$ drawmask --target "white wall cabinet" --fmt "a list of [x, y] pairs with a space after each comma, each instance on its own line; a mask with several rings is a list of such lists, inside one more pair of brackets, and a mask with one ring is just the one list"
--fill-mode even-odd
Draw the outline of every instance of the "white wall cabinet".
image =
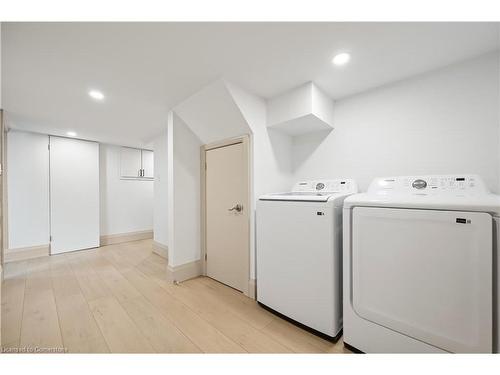
[[130, 148], [126, 147], [121, 147], [121, 159], [120, 166], [121, 170], [120, 171], [121, 177], [128, 178], [135, 178], [140, 177], [142, 165], [141, 167], [141, 150], [139, 149]]
[[145, 178], [151, 178], [151, 179], [155, 176], [153, 175], [154, 169], [154, 164], [153, 159], [154, 161], [153, 151], [147, 150], [141, 150], [142, 154], [142, 167], [143, 173], [142, 177]]
[[145, 150], [126, 147], [121, 147], [120, 170], [120, 177], [126, 179], [153, 179], [154, 168], [153, 164], [154, 154], [152, 150]]

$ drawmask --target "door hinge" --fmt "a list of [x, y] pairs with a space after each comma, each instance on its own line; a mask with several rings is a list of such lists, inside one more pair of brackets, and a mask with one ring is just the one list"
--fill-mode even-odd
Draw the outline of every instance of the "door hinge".
[[52, 242], [52, 235], [50, 235], [49, 238], [49, 242]]
[[48, 149], [50, 152], [50, 144], [48, 144]]
[[207, 163], [205, 161], [205, 172], [207, 169]]
[[207, 253], [205, 253], [205, 262], [207, 259]]

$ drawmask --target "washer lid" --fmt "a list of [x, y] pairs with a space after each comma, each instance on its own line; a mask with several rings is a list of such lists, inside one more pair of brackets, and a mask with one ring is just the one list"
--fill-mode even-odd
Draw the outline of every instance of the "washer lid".
[[285, 193], [279, 193], [263, 195], [258, 199], [262, 200], [283, 201], [305, 201], [324, 202], [329, 201], [330, 197], [339, 196], [339, 193], [324, 193], [302, 192], [289, 192]]
[[496, 215], [500, 215], [500, 196], [493, 194], [488, 190], [479, 176], [475, 175], [426, 175], [424, 176], [407, 176], [376, 178], [370, 185], [367, 193], [352, 195], [345, 200], [344, 207], [365, 206], [403, 208], [413, 208], [443, 210], [456, 210], [486, 212]]
[[334, 179], [332, 180], [320, 180], [300, 181], [295, 184], [291, 192], [268, 194], [264, 195], [259, 198], [261, 200], [288, 201], [300, 201], [325, 202], [334, 197], [343, 197], [357, 192], [357, 185], [353, 179]]

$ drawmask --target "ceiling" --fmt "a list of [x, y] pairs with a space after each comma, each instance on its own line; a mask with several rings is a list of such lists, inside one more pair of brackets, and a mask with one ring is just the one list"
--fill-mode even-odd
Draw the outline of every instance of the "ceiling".
[[[142, 146], [165, 127], [167, 111], [215, 80], [223, 78], [267, 99], [307, 81], [313, 81], [335, 100], [379, 86], [499, 49], [499, 31], [497, 23], [2, 23], [2, 103], [13, 128], [63, 135], [69, 130], [77, 131], [79, 137], [117, 144]], [[352, 60], [346, 67], [334, 67], [330, 62], [333, 55], [341, 51], [351, 52]], [[99, 89], [107, 96], [103, 102], [95, 102], [86, 95], [89, 89]]]

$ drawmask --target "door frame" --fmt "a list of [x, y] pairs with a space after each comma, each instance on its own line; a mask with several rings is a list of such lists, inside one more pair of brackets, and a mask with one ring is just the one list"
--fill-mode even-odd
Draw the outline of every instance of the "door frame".
[[206, 223], [207, 218], [206, 215], [206, 151], [229, 146], [241, 143], [243, 146], [245, 154], [247, 158], [248, 184], [246, 202], [244, 202], [248, 208], [248, 245], [245, 260], [246, 265], [245, 270], [245, 278], [247, 282], [242, 291], [246, 296], [251, 297], [250, 262], [251, 237], [252, 231], [251, 225], [253, 206], [253, 202], [251, 198], [253, 194], [251, 152], [251, 137], [247, 134], [203, 145], [200, 148], [200, 177], [200, 186], [201, 194], [200, 198], [201, 218], [200, 228], [201, 232], [201, 257], [202, 275], [207, 276], [207, 272]]
[[9, 241], [8, 230], [8, 184], [7, 151], [8, 146], [7, 137], [7, 133], [10, 129], [6, 124], [6, 114], [4, 110], [0, 108], [0, 151], [1, 175], [0, 192], [1, 198], [0, 207], [2, 219], [1, 222], [1, 229], [2, 233], [0, 247], [0, 263], [2, 266], [5, 262], [5, 253], [8, 248]]
[[[0, 246], [0, 270], [1, 272], [4, 262], [5, 250], [8, 244], [7, 219], [7, 193], [6, 189], [7, 185], [6, 162], [6, 140], [4, 122], [4, 111], [0, 107], [0, 229], [1, 233]], [[0, 272], [0, 282], [3, 281], [3, 273]]]

